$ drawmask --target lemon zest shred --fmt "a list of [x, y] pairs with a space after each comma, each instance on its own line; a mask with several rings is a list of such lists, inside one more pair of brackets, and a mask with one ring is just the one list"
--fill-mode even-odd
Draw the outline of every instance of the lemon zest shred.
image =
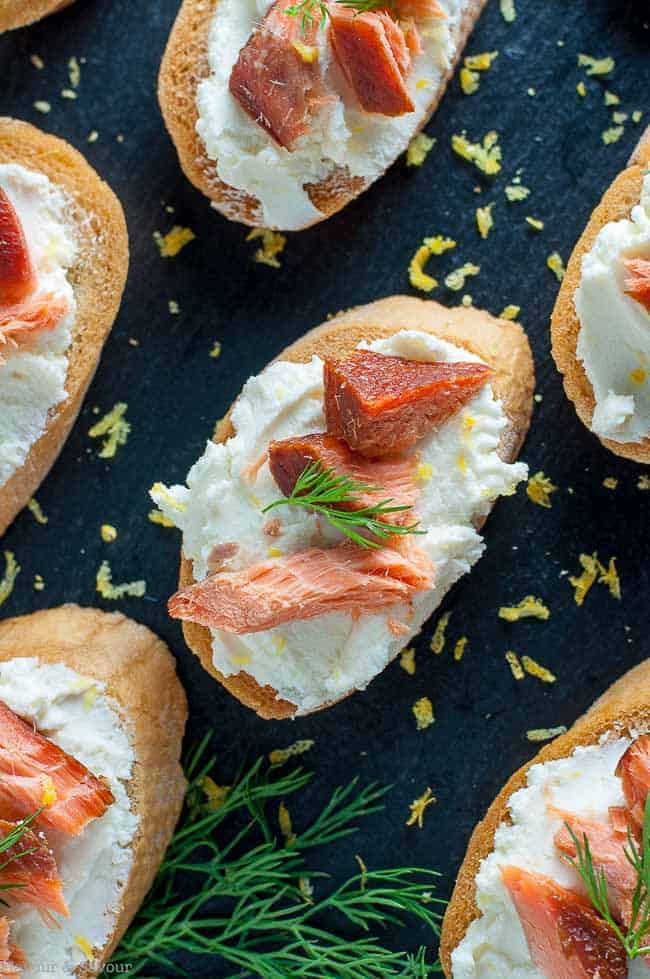
[[126, 444], [131, 427], [124, 417], [128, 407], [126, 403], [119, 402], [94, 425], [90, 429], [88, 433], [92, 439], [106, 437], [99, 452], [99, 457], [105, 459], [114, 458], [119, 447]]
[[90, 961], [94, 958], [94, 954], [93, 947], [89, 941], [82, 935], [74, 935], [74, 943], [80, 948], [86, 959]]
[[514, 0], [500, 0], [500, 11], [503, 18], [507, 23], [511, 23], [515, 21], [517, 14]]
[[531, 729], [526, 732], [527, 739], [532, 742], [542, 742], [551, 740], [558, 736], [567, 732], [566, 726], [561, 725], [553, 728], [547, 728]]
[[431, 700], [426, 696], [417, 700], [412, 707], [412, 712], [415, 718], [417, 730], [420, 731], [424, 730], [433, 724], [435, 719]]
[[283, 800], [278, 807], [278, 822], [280, 830], [285, 840], [285, 846], [290, 846], [295, 842], [296, 836], [293, 829], [291, 817], [287, 806]]
[[44, 777], [43, 781], [42, 796], [42, 805], [47, 808], [51, 807], [58, 799], [58, 794], [52, 778], [49, 775]]
[[186, 227], [175, 225], [168, 233], [163, 236], [159, 231], [154, 232], [154, 240], [158, 247], [161, 257], [166, 258], [170, 258], [174, 257], [188, 244], [197, 237], [192, 230]]
[[464, 63], [467, 68], [477, 71], [487, 71], [498, 56], [499, 51], [495, 50], [490, 52], [483, 52], [475, 55], [471, 55], [464, 58]]
[[480, 76], [479, 72], [471, 69], [466, 65], [460, 69], [459, 77], [461, 89], [465, 95], [471, 95], [476, 93], [480, 86]]
[[205, 795], [207, 802], [207, 808], [211, 811], [216, 811], [222, 807], [226, 801], [232, 787], [229, 785], [221, 786], [216, 783], [210, 776], [206, 775], [201, 780], [200, 786]]
[[306, 45], [296, 39], [291, 42], [293, 48], [299, 56], [300, 60], [307, 64], [312, 64], [319, 60], [319, 50], [317, 46]]
[[549, 684], [555, 683], [557, 678], [552, 672], [527, 655], [522, 655], [521, 662], [523, 668], [527, 674], [540, 680], [541, 682]]
[[517, 305], [513, 304], [509, 304], [504, 308], [500, 314], [499, 318], [509, 320], [516, 320], [519, 315], [521, 311], [521, 307]]
[[621, 600], [621, 589], [620, 580], [616, 566], [616, 557], [611, 557], [607, 569], [602, 570], [598, 579], [599, 583], [608, 586], [611, 596], [617, 599]]
[[48, 517], [44, 514], [40, 504], [33, 496], [29, 501], [27, 507], [39, 524], [44, 525], [48, 523]]
[[418, 133], [410, 142], [407, 149], [406, 160], [408, 166], [414, 166], [419, 167], [423, 165], [429, 153], [433, 148], [436, 142], [435, 138], [430, 137], [423, 133]]
[[100, 527], [100, 535], [102, 540], [107, 543], [112, 543], [117, 539], [118, 533], [116, 529], [113, 525], [107, 524], [102, 524]]
[[615, 125], [603, 131], [601, 135], [602, 141], [605, 145], [610, 145], [618, 142], [624, 133], [624, 126], [620, 125]]
[[176, 499], [164, 484], [160, 482], [155, 482], [150, 490], [150, 493], [160, 497], [170, 508], [180, 512], [187, 510], [187, 504], [181, 502]]
[[422, 482], [428, 482], [432, 478], [433, 472], [433, 468], [431, 464], [427, 463], [421, 463], [416, 467], [415, 474], [415, 480]]
[[477, 276], [480, 272], [480, 266], [469, 263], [465, 263], [464, 265], [448, 274], [444, 280], [446, 287], [453, 291], [461, 291], [465, 286], [467, 277], [472, 276]]
[[7, 550], [4, 552], [5, 564], [5, 573], [0, 582], [0, 606], [9, 598], [13, 590], [16, 579], [21, 570], [20, 566], [16, 561], [13, 552]]
[[550, 254], [547, 258], [546, 262], [547, 266], [555, 275], [560, 283], [564, 278], [566, 273], [566, 269], [561, 255], [557, 251]]
[[529, 478], [526, 489], [527, 495], [532, 502], [546, 509], [550, 509], [552, 505], [551, 498], [551, 494], [557, 491], [558, 487], [551, 482], [550, 478], [545, 475], [543, 471], [540, 471]]
[[587, 92], [584, 80], [580, 80], [577, 85], [576, 89], [580, 97], [586, 97]]
[[98, 570], [96, 576], [96, 590], [102, 597], [108, 600], [117, 600], [127, 596], [132, 597], [144, 597], [146, 590], [146, 582], [142, 580], [135, 581], [118, 585], [112, 584], [112, 573], [110, 565], [108, 561], [103, 561]]
[[287, 240], [286, 236], [267, 228], [253, 228], [246, 237], [246, 241], [251, 241], [261, 239], [261, 245], [256, 251], [253, 256], [253, 261], [277, 269], [282, 267], [278, 257], [284, 250]]
[[476, 220], [479, 233], [482, 239], [486, 240], [494, 225], [494, 220], [492, 215], [492, 211], [494, 207], [494, 202], [483, 207], [476, 208]]
[[582, 53], [578, 54], [578, 66], [586, 68], [587, 75], [592, 76], [601, 76], [609, 74], [614, 70], [615, 62], [613, 58], [608, 56], [600, 59], [594, 58], [595, 57]]
[[175, 526], [172, 520], [165, 515], [162, 511], [156, 508], [149, 511], [148, 516], [149, 521], [154, 524], [167, 528], [174, 528]]
[[405, 825], [410, 827], [416, 825], [422, 830], [424, 817], [426, 810], [429, 806], [436, 803], [437, 799], [433, 794], [431, 788], [427, 787], [425, 791], [421, 796], [417, 798], [409, 805], [410, 813]]
[[541, 600], [532, 596], [525, 596], [516, 606], [504, 606], [499, 608], [498, 613], [499, 618], [503, 619], [509, 622], [519, 621], [521, 619], [530, 617], [545, 621], [549, 619], [550, 615], [550, 610]]
[[509, 202], [513, 203], [522, 201], [529, 197], [531, 192], [530, 189], [522, 185], [507, 185], [504, 190], [504, 194]]
[[281, 765], [287, 762], [290, 758], [302, 755], [310, 750], [314, 746], [315, 742], [309, 739], [305, 739], [297, 741], [283, 749], [274, 749], [269, 754], [269, 762], [273, 765]]
[[468, 636], [462, 636], [456, 641], [453, 652], [453, 657], [456, 662], [460, 661], [463, 658], [468, 641]]
[[630, 372], [629, 377], [632, 382], [640, 385], [645, 383], [647, 376], [647, 371], [642, 368], [636, 368]]
[[621, 104], [620, 103], [620, 97], [614, 93], [609, 90], [605, 90], [603, 99], [604, 105], [609, 107]]
[[409, 265], [409, 279], [412, 286], [424, 292], [430, 292], [438, 286], [438, 281], [424, 271], [425, 263], [433, 256], [440, 256], [446, 251], [456, 247], [456, 242], [450, 238], [446, 238], [441, 235], [424, 238], [422, 245], [418, 248]]
[[472, 163], [481, 171], [487, 175], [494, 175], [500, 172], [501, 168], [502, 152], [498, 142], [498, 132], [490, 131], [483, 138], [482, 142], [470, 142], [465, 132], [452, 135], [451, 143], [454, 151], [464, 159]]
[[614, 477], [606, 477], [603, 481], [603, 487], [612, 490], [616, 490], [618, 486], [618, 479]]
[[413, 647], [408, 647], [401, 652], [400, 657], [400, 665], [402, 669], [410, 675], [414, 675], [416, 671], [415, 650]]
[[532, 216], [527, 216], [525, 220], [535, 231], [541, 232], [545, 226], [543, 221]]
[[507, 661], [513, 676], [515, 680], [520, 681], [524, 679], [524, 671], [518, 656], [514, 651], [508, 650], [505, 654], [506, 661]]
[[437, 621], [431, 641], [430, 648], [434, 654], [439, 655], [444, 651], [446, 640], [446, 631], [452, 612], [445, 612]]
[[642, 490], [640, 491], [650, 490], [650, 476], [644, 475], [640, 475], [637, 484], [637, 489]]

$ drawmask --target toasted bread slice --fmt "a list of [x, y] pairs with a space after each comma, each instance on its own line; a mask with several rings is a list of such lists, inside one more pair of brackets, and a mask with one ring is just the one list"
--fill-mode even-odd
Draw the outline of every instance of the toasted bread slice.
[[132, 844], [133, 859], [113, 933], [103, 949], [94, 949], [93, 965], [81, 967], [78, 973], [80, 979], [89, 979], [101, 972], [149, 890], [171, 838], [182, 807], [186, 784], [179, 761], [187, 711], [186, 696], [176, 675], [174, 659], [164, 642], [146, 628], [120, 614], [68, 605], [4, 621], [0, 625], [0, 663], [19, 658], [34, 657], [44, 664], [63, 664], [85, 676], [94, 678], [106, 684], [106, 694], [118, 703], [128, 724], [127, 731], [136, 759], [128, 790], [133, 810], [139, 818], [139, 826]]
[[36, 22], [49, 15], [57, 12], [70, 5], [75, 0], [0, 0], [0, 33], [6, 31], [26, 26]]
[[78, 257], [68, 276], [75, 294], [77, 308], [73, 339], [68, 352], [67, 399], [52, 410], [45, 433], [33, 444], [24, 464], [0, 489], [0, 536], [29, 500], [55, 461], [76, 418], [98, 363], [103, 345], [118, 312], [128, 270], [128, 237], [124, 215], [119, 200], [79, 153], [65, 142], [26, 123], [8, 118], [0, 118], [0, 163], [14, 162], [44, 174], [67, 194], [74, 206], [72, 217], [79, 246]]
[[650, 660], [647, 660], [626, 674], [607, 690], [573, 726], [569, 731], [545, 747], [529, 762], [520, 768], [508, 781], [473, 832], [464, 861], [457, 877], [455, 888], [443, 922], [440, 953], [444, 974], [451, 979], [451, 954], [464, 937], [472, 921], [480, 916], [476, 901], [476, 879], [481, 863], [494, 849], [494, 836], [499, 825], [508, 820], [508, 807], [510, 796], [526, 786], [529, 769], [534, 765], [568, 757], [577, 747], [596, 744], [601, 736], [613, 731], [623, 732], [650, 728]]
[[[591, 250], [598, 234], [606, 224], [628, 218], [632, 209], [639, 203], [645, 172], [650, 164], [650, 127], [643, 135], [626, 169], [614, 181], [595, 210], [569, 261], [552, 316], [551, 329], [553, 359], [562, 375], [566, 394], [574, 404], [579, 417], [586, 427], [590, 428], [595, 405], [594, 392], [581, 361], [577, 359], [576, 352], [580, 323], [575, 309], [574, 296], [580, 283], [583, 257]], [[641, 441], [624, 443], [600, 437], [602, 444], [616, 454], [643, 463], [650, 463], [650, 436]]]
[[[198, 117], [197, 102], [198, 85], [210, 74], [208, 59], [208, 33], [219, 0], [184, 0], [171, 33], [161, 65], [158, 90], [159, 100], [167, 128], [178, 152], [181, 166], [188, 179], [212, 201], [214, 207], [231, 220], [255, 227], [264, 224], [261, 206], [256, 198], [230, 186], [219, 179], [214, 160], [210, 159], [196, 129]], [[339, 211], [374, 182], [351, 176], [345, 168], [339, 168], [322, 181], [307, 188], [312, 202], [322, 215], [303, 227], [317, 223]], [[487, 0], [470, 0], [454, 37], [455, 55], [438, 88], [432, 91], [426, 115], [412, 135], [424, 127], [439, 104], [469, 36], [478, 20]], [[399, 148], [390, 163], [407, 148], [406, 144]]]
[[[448, 309], [436, 303], [405, 296], [395, 296], [345, 312], [309, 332], [278, 355], [278, 361], [307, 362], [315, 355], [324, 358], [342, 358], [353, 352], [362, 340], [370, 341], [390, 336], [405, 329], [432, 333], [442, 339], [466, 348], [487, 362], [496, 371], [491, 383], [495, 393], [502, 401], [510, 423], [503, 434], [500, 450], [502, 460], [510, 462], [515, 460], [529, 427], [535, 379], [532, 356], [526, 335], [519, 324], [497, 319], [485, 311], [462, 307]], [[200, 660], [204, 668], [244, 704], [266, 719], [292, 718], [296, 711], [295, 705], [277, 698], [275, 689], [260, 686], [246, 671], [226, 678], [213, 667], [210, 631], [199, 625], [184, 621], [183, 630], [187, 643]], [[217, 426], [214, 440], [221, 443], [234, 434], [228, 414]], [[194, 582], [190, 560], [181, 558], [180, 587]]]

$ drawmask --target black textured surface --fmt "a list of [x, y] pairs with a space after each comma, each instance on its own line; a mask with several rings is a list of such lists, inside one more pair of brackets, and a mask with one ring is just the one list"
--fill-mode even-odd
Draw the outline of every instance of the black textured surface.
[[[132, 260], [125, 300], [79, 421], [56, 466], [37, 495], [50, 523], [42, 527], [25, 511], [1, 541], [15, 553], [23, 570], [2, 615], [15, 615], [67, 601], [115, 607], [95, 594], [95, 573], [102, 559], [110, 559], [116, 581], [147, 578], [147, 599], [122, 601], [118, 607], [162, 634], [174, 650], [191, 703], [190, 738], [214, 728], [226, 778], [240, 760], [308, 736], [317, 742], [307, 760], [318, 772], [311, 805], [351, 773], [395, 783], [386, 812], [368, 820], [352, 843], [332, 854], [330, 870], [338, 876], [354, 872], [353, 852], [375, 867], [399, 862], [437, 867], [443, 874], [440, 891], [447, 897], [472, 828], [506, 777], [535, 751], [524, 734], [528, 728], [570, 724], [603, 688], [647, 654], [649, 566], [647, 540], [649, 494], [636, 489], [641, 468], [610, 455], [578, 422], [549, 356], [548, 321], [558, 286], [544, 259], [556, 248], [566, 260], [598, 198], [627, 160], [644, 126], [628, 123], [620, 143], [606, 147], [600, 139], [613, 111], [602, 104], [605, 86], [621, 96], [620, 110], [648, 109], [650, 37], [648, 4], [593, 0], [517, 0], [519, 19], [507, 26], [492, 0], [467, 51], [500, 50], [474, 97], [463, 96], [455, 79], [428, 130], [439, 143], [421, 169], [407, 171], [403, 160], [359, 200], [324, 225], [289, 238], [281, 271], [253, 264], [245, 230], [220, 218], [183, 178], [156, 105], [155, 84], [159, 62], [177, 7], [175, 0], [83, 0], [38, 26], [0, 38], [1, 113], [26, 119], [73, 142], [108, 181], [123, 201], [130, 229]], [[459, 248], [435, 261], [438, 278], [467, 260], [481, 265], [481, 274], [467, 283], [476, 304], [498, 313], [506, 303], [519, 303], [534, 349], [541, 396], [523, 456], [534, 472], [542, 468], [559, 487], [549, 511], [533, 505], [523, 492], [499, 503], [486, 528], [488, 552], [473, 572], [452, 591], [443, 607], [452, 611], [447, 649], [439, 658], [429, 652], [430, 626], [418, 641], [417, 673], [411, 678], [395, 663], [369, 689], [326, 712], [294, 723], [265, 723], [235, 701], [202, 671], [164, 610], [177, 575], [178, 535], [149, 523], [147, 489], [154, 480], [180, 481], [248, 375], [259, 370], [281, 347], [338, 309], [409, 289], [406, 268], [422, 237], [436, 232], [456, 237]], [[565, 573], [577, 573], [579, 553], [596, 550], [603, 559], [618, 556], [623, 596], [618, 603], [601, 586], [578, 609]], [[449, 137], [465, 128], [474, 139], [493, 127], [502, 135], [503, 171], [492, 183], [452, 154]], [[120, 400], [128, 401], [132, 435], [113, 461], [103, 462], [88, 435], [95, 405], [104, 411]], [[497, 619], [497, 608], [533, 592], [553, 609], [550, 621], [509, 625]], [[558, 674], [556, 685], [514, 681], [503, 657], [508, 647], [533, 656]], [[175, 259], [161, 260], [151, 235], [175, 223], [191, 227], [198, 237]], [[587, 79], [587, 98], [576, 93], [579, 51], [617, 59], [611, 80]], [[429, 785], [438, 797], [421, 830], [404, 827], [409, 802]], [[437, 723], [423, 733], [416, 732], [411, 705], [424, 694], [434, 701]], [[85, 57], [77, 101], [61, 99], [70, 56]], [[495, 229], [485, 243], [476, 232], [474, 209], [495, 200]], [[519, 169], [532, 194], [523, 204], [507, 204], [502, 190]], [[454, 663], [450, 649], [461, 634], [470, 638], [463, 662]], [[108, 546], [98, 536], [103, 521], [118, 527], [119, 539]], [[543, 234], [534, 233], [524, 222], [528, 213], [545, 221]], [[454, 305], [461, 297], [441, 287], [434, 297]], [[46, 117], [32, 107], [41, 98], [53, 104]], [[219, 360], [207, 356], [217, 338], [224, 346]], [[196, 976], [223, 975], [218, 962]], [[40, 72], [29, 61], [35, 52], [46, 61]], [[37, 572], [46, 580], [44, 592], [31, 585]], [[610, 476], [620, 480], [614, 492], [601, 485]], [[168, 300], [179, 302], [180, 316], [169, 315]], [[300, 806], [293, 802], [294, 822], [301, 822]], [[424, 939], [412, 932], [400, 941]]]

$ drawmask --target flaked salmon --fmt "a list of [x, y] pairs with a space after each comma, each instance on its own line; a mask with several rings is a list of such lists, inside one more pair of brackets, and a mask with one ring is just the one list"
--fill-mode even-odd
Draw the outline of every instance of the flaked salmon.
[[360, 13], [337, 3], [329, 3], [330, 39], [335, 58], [362, 109], [367, 112], [393, 117], [413, 112], [415, 107], [406, 82], [411, 68], [411, 52], [403, 30], [387, 11], [373, 11]]
[[10, 925], [9, 920], [5, 915], [0, 918], [0, 979], [14, 979], [22, 974], [22, 967], [27, 964], [27, 960], [22, 950], [17, 945], [10, 943]]
[[650, 735], [646, 734], [639, 737], [634, 741], [622, 756], [617, 766], [616, 773], [621, 780], [623, 792], [632, 821], [640, 830], [643, 825], [647, 798], [650, 793]]
[[433, 586], [433, 569], [426, 556], [413, 545], [404, 547], [404, 553], [390, 548], [364, 549], [348, 542], [329, 549], [312, 548], [296, 554], [269, 559], [244, 571], [217, 573], [176, 593], [168, 602], [169, 613], [174, 618], [192, 621], [207, 627], [237, 634], [261, 632], [290, 622], [308, 619], [331, 612], [368, 613], [399, 603], [409, 602], [416, 593]]
[[396, 0], [394, 8], [400, 21], [407, 18], [412, 18], [418, 21], [426, 21], [434, 18], [445, 19], [447, 15], [440, 5], [436, 0]]
[[245, 112], [281, 146], [291, 151], [298, 139], [309, 131], [313, 119], [323, 106], [334, 97], [327, 89], [323, 81], [317, 47], [321, 16], [318, 6], [314, 7], [312, 23], [303, 30], [301, 16], [290, 16], [286, 11], [294, 5], [294, 0], [277, 0], [241, 50], [230, 77], [229, 90]]
[[36, 279], [21, 221], [6, 193], [0, 188], [0, 308], [17, 304], [23, 302], [36, 286]]
[[533, 964], [548, 979], [626, 979], [628, 972], [626, 955], [621, 943], [608, 925], [586, 901], [577, 894], [560, 886], [547, 877], [509, 865], [501, 870], [503, 881], [508, 890], [522, 925]]
[[51, 294], [44, 295], [15, 305], [0, 309], [0, 363], [3, 362], [3, 349], [26, 349], [39, 336], [54, 329], [61, 321], [68, 311], [68, 303], [64, 297]]
[[482, 363], [431, 363], [414, 361], [362, 350], [341, 361], [326, 361], [324, 366], [325, 410], [328, 433], [346, 441], [351, 449], [367, 457], [377, 457], [406, 450], [425, 435], [431, 428], [439, 426], [473, 398], [491, 377], [492, 369]]
[[[29, 903], [44, 913], [47, 921], [51, 912], [70, 916], [63, 893], [62, 882], [58, 872], [56, 861], [43, 833], [26, 830], [16, 843], [12, 845], [0, 855], [0, 890], [2, 897], [12, 903]], [[5, 840], [21, 824], [0, 819], [0, 839]]]
[[[342, 440], [323, 433], [317, 433], [271, 442], [268, 453], [270, 470], [281, 492], [286, 496], [290, 496], [299, 477], [310, 462], [320, 463], [324, 470], [334, 470], [337, 476], [347, 475], [359, 483], [378, 488], [355, 494], [355, 504], [338, 504], [342, 509], [355, 510], [373, 506], [390, 499], [393, 506], [412, 507], [419, 495], [415, 480], [415, 460], [411, 458], [399, 458], [370, 462], [358, 454], [352, 452]], [[408, 510], [382, 514], [378, 519], [395, 524], [402, 523], [413, 517]]]
[[632, 259], [625, 259], [624, 264], [626, 272], [625, 281], [625, 290], [628, 295], [643, 305], [650, 311], [650, 260], [636, 258]]
[[24, 818], [42, 808], [42, 812], [35, 823], [40, 827], [55, 829], [67, 834], [78, 835], [90, 821], [103, 815], [114, 799], [109, 787], [80, 763], [14, 713], [4, 702], [0, 700], [0, 816], [9, 820]]

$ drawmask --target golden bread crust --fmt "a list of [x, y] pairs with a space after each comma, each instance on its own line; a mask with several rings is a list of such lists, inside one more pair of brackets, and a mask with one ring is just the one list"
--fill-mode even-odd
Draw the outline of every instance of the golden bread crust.
[[51, 14], [55, 13], [70, 5], [75, 0], [0, 0], [0, 33], [32, 24]]

